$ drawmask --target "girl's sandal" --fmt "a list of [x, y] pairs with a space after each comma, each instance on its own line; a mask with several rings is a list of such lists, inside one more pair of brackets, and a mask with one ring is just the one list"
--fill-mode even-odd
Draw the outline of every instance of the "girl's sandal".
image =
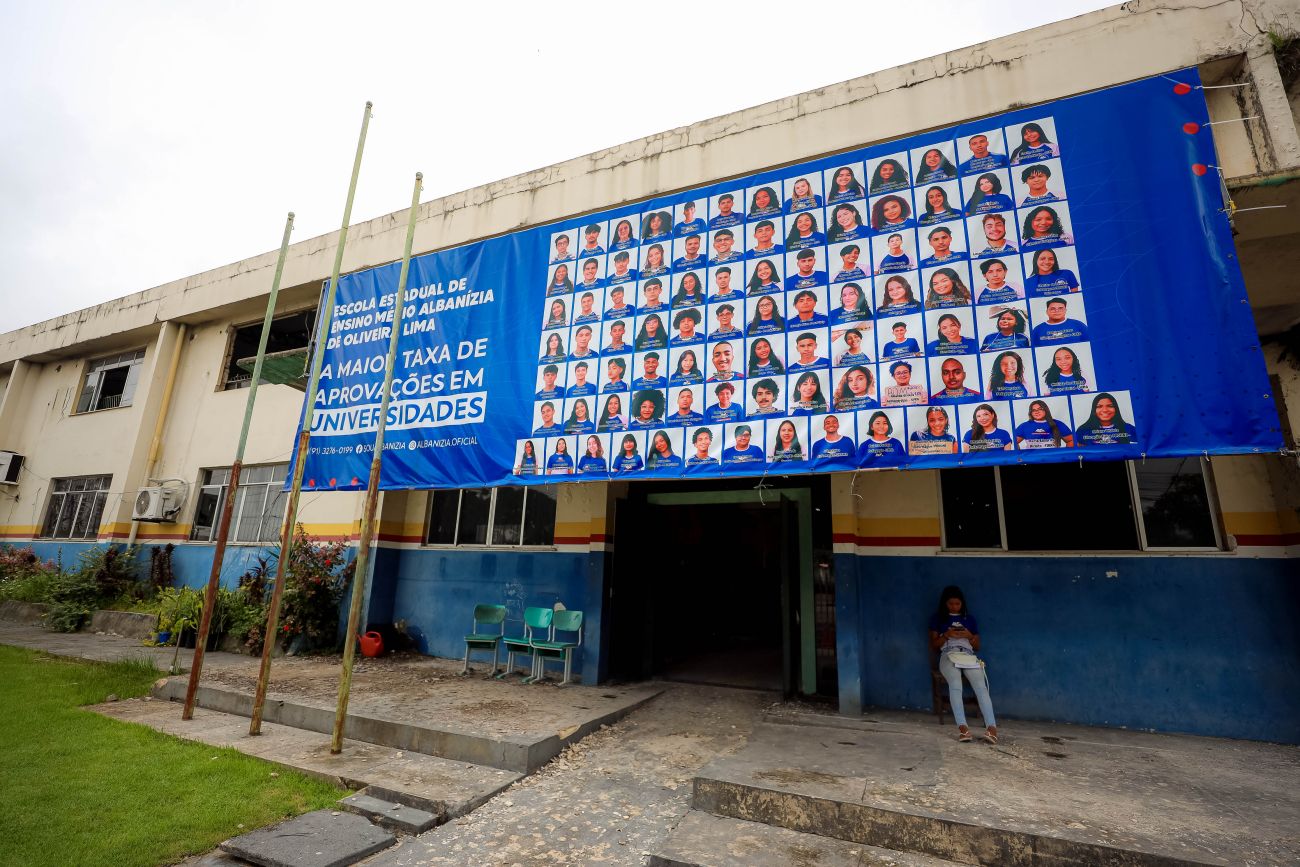
[[992, 745], [996, 745], [998, 742], [998, 737], [996, 731], [989, 729], [982, 735], [982, 739]]
[[959, 730], [958, 741], [964, 743], [968, 743], [972, 741], [972, 736], [969, 730]]

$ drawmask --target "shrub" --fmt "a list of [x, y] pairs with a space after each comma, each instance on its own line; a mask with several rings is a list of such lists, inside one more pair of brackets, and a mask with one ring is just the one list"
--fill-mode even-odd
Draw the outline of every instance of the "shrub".
[[300, 524], [296, 530], [294, 544], [286, 570], [286, 582], [283, 592], [278, 640], [285, 645], [302, 635], [301, 649], [332, 649], [338, 645], [339, 606], [352, 578], [356, 565], [347, 558], [347, 547], [342, 541], [324, 542], [307, 535]]
[[163, 547], [152, 546], [150, 550], [150, 582], [156, 594], [167, 588], [172, 587], [174, 583], [174, 575], [172, 565], [172, 555], [175, 548], [174, 544], [169, 543]]
[[42, 561], [30, 546], [22, 548], [0, 542], [0, 599], [10, 599], [27, 602], [49, 602], [53, 578], [59, 571], [54, 561]]

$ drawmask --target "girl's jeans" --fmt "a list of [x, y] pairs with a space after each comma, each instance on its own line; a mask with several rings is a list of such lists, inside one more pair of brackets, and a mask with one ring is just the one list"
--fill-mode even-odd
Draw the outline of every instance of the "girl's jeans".
[[962, 697], [963, 689], [961, 677], [964, 673], [974, 692], [986, 727], [996, 726], [996, 722], [991, 704], [986, 677], [983, 669], [959, 669], [950, 662], [947, 653], [940, 653], [939, 669], [949, 686], [950, 701], [957, 726], [967, 725], [964, 703]]

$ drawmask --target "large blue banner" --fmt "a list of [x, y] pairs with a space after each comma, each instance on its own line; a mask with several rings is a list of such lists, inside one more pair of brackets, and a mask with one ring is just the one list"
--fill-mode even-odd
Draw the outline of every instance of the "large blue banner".
[[[384, 489], [490, 486], [535, 481], [760, 474], [1259, 452], [1280, 448], [1280, 432], [1222, 200], [1207, 112], [1195, 70], [1184, 71], [415, 258], [411, 264], [382, 468]], [[328, 334], [307, 466], [308, 488], [345, 490], [365, 487], [377, 421], [399, 263], [343, 277]]]

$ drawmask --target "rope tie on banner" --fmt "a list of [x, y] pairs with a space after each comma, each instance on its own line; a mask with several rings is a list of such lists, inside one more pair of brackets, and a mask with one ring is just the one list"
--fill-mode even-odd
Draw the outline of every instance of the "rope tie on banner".
[[1246, 82], [1222, 85], [1192, 85], [1166, 75], [1159, 76], [1175, 83], [1173, 90], [1177, 95], [1185, 95], [1194, 90], [1227, 89], [1245, 87], [1251, 86], [1251, 82]]

